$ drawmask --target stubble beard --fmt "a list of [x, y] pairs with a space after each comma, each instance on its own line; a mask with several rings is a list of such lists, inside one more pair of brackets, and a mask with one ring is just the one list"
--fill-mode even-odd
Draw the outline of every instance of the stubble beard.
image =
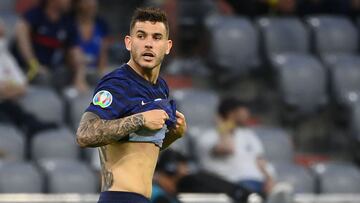
[[135, 53], [131, 53], [131, 57], [132, 57], [134, 62], [140, 67], [144, 70], [148, 70], [150, 71], [160, 66], [164, 58], [164, 56], [163, 56], [160, 58], [154, 58], [155, 64], [153, 65], [143, 65], [141, 64], [142, 56], [139, 54]]

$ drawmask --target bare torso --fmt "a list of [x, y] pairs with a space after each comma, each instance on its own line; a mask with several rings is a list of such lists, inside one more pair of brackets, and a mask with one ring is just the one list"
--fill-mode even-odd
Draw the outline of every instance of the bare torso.
[[159, 148], [152, 143], [123, 142], [117, 142], [99, 148], [99, 150], [102, 168], [102, 191], [124, 191], [137, 193], [149, 198], [151, 197], [152, 187], [152, 180], [159, 153]]

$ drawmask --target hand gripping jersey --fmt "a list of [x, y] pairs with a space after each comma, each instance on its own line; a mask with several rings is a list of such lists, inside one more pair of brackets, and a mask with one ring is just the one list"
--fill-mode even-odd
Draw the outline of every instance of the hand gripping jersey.
[[164, 128], [157, 131], [151, 131], [142, 129], [119, 141], [142, 142], [151, 142], [160, 147], [167, 131], [167, 129], [175, 125], [176, 121], [176, 106], [174, 101], [169, 99], [169, 90], [165, 81], [160, 76], [155, 84], [153, 84], [138, 75], [129, 65], [124, 64], [119, 68], [105, 76], [104, 76], [95, 89], [93, 100], [86, 111], [92, 112], [98, 115], [101, 119], [112, 120], [129, 116], [134, 114], [156, 109], [162, 109], [168, 113], [169, 117]]

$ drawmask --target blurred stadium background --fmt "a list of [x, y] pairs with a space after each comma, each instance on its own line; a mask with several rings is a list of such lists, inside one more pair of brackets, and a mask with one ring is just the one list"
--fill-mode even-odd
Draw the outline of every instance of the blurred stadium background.
[[[189, 130], [187, 137], [171, 148], [194, 158], [192, 164], [196, 169], [196, 154], [192, 144], [192, 139], [202, 133], [202, 129], [214, 128], [216, 108], [220, 98], [226, 95], [234, 95], [251, 104], [252, 118], [249, 124], [263, 143], [267, 159], [275, 166], [277, 182], [286, 182], [293, 186], [294, 194], [288, 202], [311, 203], [360, 203], [360, 94], [360, 57], [359, 53], [360, 3], [355, 0], [178, 0], [99, 0], [99, 13], [110, 26], [109, 69], [115, 68], [120, 64], [127, 61], [129, 56], [123, 45], [123, 37], [127, 32], [131, 14], [137, 6], [158, 6], [164, 8], [169, 15], [171, 30], [171, 37], [175, 42], [174, 50], [162, 66], [162, 75], [166, 78], [179, 107], [188, 118]], [[51, 87], [31, 84], [26, 94], [18, 101], [19, 105], [42, 121], [57, 123], [58, 128], [41, 132], [29, 138], [18, 128], [5, 122], [0, 123], [0, 202], [96, 202], [99, 187], [97, 150], [93, 149], [80, 149], [75, 143], [74, 135], [81, 115], [91, 100], [92, 92], [80, 93], [70, 87], [55, 91]], [[13, 40], [15, 21], [37, 1], [17, 0], [0, 0], [0, 17], [5, 23], [9, 41]], [[184, 202], [231, 202], [226, 196], [214, 194], [204, 195], [181, 195]]]

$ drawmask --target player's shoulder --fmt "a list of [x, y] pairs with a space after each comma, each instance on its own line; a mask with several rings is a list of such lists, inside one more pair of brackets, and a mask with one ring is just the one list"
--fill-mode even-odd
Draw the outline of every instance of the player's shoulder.
[[128, 73], [126, 70], [125, 65], [121, 65], [121, 66], [110, 72], [104, 76], [102, 78], [99, 83], [99, 85], [102, 85], [110, 83], [116, 83], [129, 84], [130, 82], [128, 75]]

